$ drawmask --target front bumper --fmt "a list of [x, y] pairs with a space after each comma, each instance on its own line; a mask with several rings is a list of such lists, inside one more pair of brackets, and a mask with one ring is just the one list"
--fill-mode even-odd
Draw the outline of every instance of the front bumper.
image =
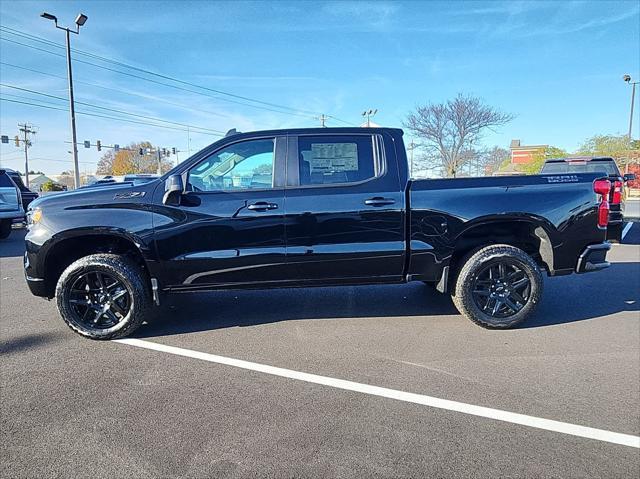
[[576, 267], [576, 273], [583, 273], [602, 270], [610, 266], [610, 263], [606, 259], [606, 255], [611, 247], [610, 243], [605, 242], [605, 243], [591, 245], [587, 246], [579, 256]]
[[30, 290], [33, 295], [44, 297], [49, 297], [50, 295], [44, 278], [37, 278], [28, 275], [33, 270], [30, 266], [29, 253], [25, 251], [24, 260], [24, 265], [25, 279]]

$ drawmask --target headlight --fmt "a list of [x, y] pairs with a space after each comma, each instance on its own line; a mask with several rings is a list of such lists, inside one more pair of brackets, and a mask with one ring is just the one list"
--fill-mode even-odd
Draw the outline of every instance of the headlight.
[[27, 221], [28, 225], [33, 225], [39, 223], [42, 217], [42, 210], [38, 207], [35, 208], [31, 210], [32, 209], [30, 209], [27, 214]]

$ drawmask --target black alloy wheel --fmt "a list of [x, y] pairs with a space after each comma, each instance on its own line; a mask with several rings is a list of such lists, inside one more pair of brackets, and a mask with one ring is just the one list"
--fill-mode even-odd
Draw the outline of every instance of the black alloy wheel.
[[461, 267], [455, 278], [455, 288], [452, 294], [453, 301], [459, 311], [473, 322], [483, 327], [501, 329], [512, 328], [525, 321], [535, 310], [541, 299], [544, 286], [542, 271], [533, 258], [520, 248], [505, 244], [492, 244], [471, 252], [460, 261]]
[[526, 305], [529, 300], [531, 289], [531, 283], [526, 272], [513, 262], [506, 259], [503, 259], [488, 265], [477, 274], [473, 285], [472, 296], [477, 307], [486, 314], [496, 318], [507, 318], [521, 311]]
[[125, 337], [137, 329], [148, 318], [152, 303], [149, 277], [142, 267], [131, 258], [123, 255], [99, 253], [80, 258], [68, 266], [57, 281], [56, 292], [56, 302], [62, 318], [69, 327], [79, 334], [92, 339], [107, 340]]
[[125, 285], [114, 276], [102, 271], [88, 271], [78, 277], [72, 285], [68, 299], [71, 309], [75, 316], [76, 321], [86, 327], [98, 329], [105, 329], [113, 327], [125, 318], [129, 312], [131, 304], [130, 296]]

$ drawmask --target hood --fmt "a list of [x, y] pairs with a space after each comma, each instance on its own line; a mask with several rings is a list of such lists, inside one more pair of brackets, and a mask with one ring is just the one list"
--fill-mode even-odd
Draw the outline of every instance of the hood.
[[45, 194], [36, 199], [29, 205], [29, 210], [36, 207], [47, 208], [51, 206], [74, 207], [89, 206], [135, 200], [137, 202], [143, 200], [150, 201], [153, 191], [160, 182], [156, 180], [139, 184], [123, 183], [100, 185], [102, 186], [83, 187], [76, 190], [64, 192]]

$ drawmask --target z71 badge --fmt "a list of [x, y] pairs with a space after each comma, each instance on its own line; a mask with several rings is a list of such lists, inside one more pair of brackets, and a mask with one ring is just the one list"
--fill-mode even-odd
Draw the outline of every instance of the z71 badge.
[[133, 191], [131, 192], [117, 193], [114, 197], [114, 199], [123, 199], [140, 198], [145, 196], [146, 192], [144, 191]]

